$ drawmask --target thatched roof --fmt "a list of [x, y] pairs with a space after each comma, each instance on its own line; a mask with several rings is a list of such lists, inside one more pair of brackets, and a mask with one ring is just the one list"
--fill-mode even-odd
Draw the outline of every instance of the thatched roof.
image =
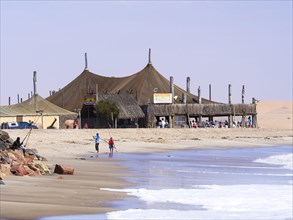
[[234, 115], [238, 116], [247, 115], [255, 115], [256, 113], [256, 105], [254, 104], [199, 104], [176, 104], [172, 105], [149, 105], [144, 107], [144, 109], [148, 111], [148, 115], [164, 116], [171, 115], [185, 115], [187, 114], [197, 116], [221, 116]]
[[145, 115], [140, 107], [134, 98], [134, 97], [129, 94], [100, 94], [99, 97], [99, 101], [102, 100], [109, 100], [115, 102], [118, 106], [120, 110], [119, 117], [119, 119], [130, 119], [141, 118], [145, 117]]
[[[170, 82], [156, 70], [154, 66], [150, 62], [142, 70], [132, 75], [124, 77], [107, 77], [95, 74], [85, 70], [76, 78], [63, 88], [46, 99], [59, 106], [69, 110], [77, 109], [82, 107], [84, 96], [89, 92], [95, 93], [96, 88], [96, 84], [98, 84], [98, 88], [99, 94], [104, 94], [127, 93], [132, 95], [137, 101], [139, 105], [143, 105], [153, 102], [153, 97], [154, 89], [157, 87], [160, 93], [170, 93]], [[198, 97], [174, 85], [174, 95], [182, 98], [182, 93], [187, 93], [187, 103], [198, 103]], [[216, 103], [202, 98], [202, 104]], [[177, 103], [181, 102], [180, 98], [176, 100]]]
[[25, 116], [31, 116], [38, 115], [37, 111], [42, 111], [43, 113], [41, 114], [46, 115], [76, 115], [76, 113], [72, 112], [71, 112], [56, 105], [50, 102], [38, 95], [34, 95], [34, 96], [27, 100], [23, 102], [17, 104], [6, 106], [1, 106], [0, 109], [0, 117], [16, 116], [20, 115]]

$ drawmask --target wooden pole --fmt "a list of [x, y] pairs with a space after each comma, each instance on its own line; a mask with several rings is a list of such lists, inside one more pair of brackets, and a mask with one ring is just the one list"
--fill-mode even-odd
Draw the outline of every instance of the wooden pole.
[[182, 103], [185, 104], [186, 104], [186, 93], [182, 93]]
[[96, 84], [96, 104], [99, 100], [98, 95], [99, 95], [98, 90], [98, 84]]
[[209, 99], [211, 102], [211, 84], [209, 84]]
[[174, 81], [173, 76], [171, 76], [170, 79], [170, 92], [172, 95], [172, 105], [174, 102], [174, 88], [173, 79]]
[[202, 103], [201, 96], [201, 90], [199, 85], [198, 90], [198, 103], [201, 104]]
[[85, 53], [85, 70], [88, 70], [88, 66], [87, 53]]
[[35, 71], [33, 71], [33, 83], [34, 95], [38, 94], [37, 93], [37, 84], [36, 86], [37, 78], [37, 72]]
[[19, 104], [20, 103], [19, 96], [19, 94], [17, 94], [17, 99]]
[[245, 86], [243, 84], [242, 89], [242, 104], [244, 104], [244, 100], [245, 92]]
[[229, 84], [228, 87], [228, 103], [231, 104], [231, 84]]
[[148, 64], [151, 64], [151, 48], [149, 48], [148, 62]]
[[190, 92], [190, 77], [187, 77], [187, 86], [186, 90], [189, 94]]
[[8, 105], [11, 105], [11, 97], [9, 97], [8, 100]]

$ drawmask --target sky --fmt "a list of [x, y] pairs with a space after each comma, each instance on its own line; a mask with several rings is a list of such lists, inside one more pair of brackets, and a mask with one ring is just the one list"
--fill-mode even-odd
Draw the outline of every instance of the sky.
[[85, 65], [84, 54], [87, 53], [89, 70], [97, 75], [120, 77], [129, 76], [142, 70], [148, 64], [148, 51], [151, 47], [151, 61], [155, 68], [166, 78], [174, 77], [174, 83], [186, 90], [186, 78], [191, 77], [191, 92], [196, 95], [199, 87], [203, 98], [209, 98], [209, 83], [212, 89], [212, 100], [224, 103], [228, 103], [228, 85], [231, 84], [232, 94], [232, 103], [241, 103], [241, 95], [242, 85], [245, 85], [245, 103], [250, 103], [253, 97], [259, 100], [279, 100], [292, 101], [292, 1], [12, 1], [1, 1], [1, 105], [8, 105], [8, 97], [11, 97], [11, 104], [17, 104], [17, 94], [25, 101], [33, 89], [33, 71], [37, 71], [37, 92], [44, 98], [49, 97], [49, 91], [62, 88], [83, 72]]

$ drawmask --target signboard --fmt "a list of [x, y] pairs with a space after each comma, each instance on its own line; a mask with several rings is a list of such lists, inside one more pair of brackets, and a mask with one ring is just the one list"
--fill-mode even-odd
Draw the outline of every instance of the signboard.
[[94, 95], [87, 95], [86, 97], [85, 95], [84, 101], [84, 105], [95, 105], [96, 103], [96, 96]]
[[154, 93], [154, 102], [155, 104], [160, 103], [172, 103], [172, 94], [170, 93]]

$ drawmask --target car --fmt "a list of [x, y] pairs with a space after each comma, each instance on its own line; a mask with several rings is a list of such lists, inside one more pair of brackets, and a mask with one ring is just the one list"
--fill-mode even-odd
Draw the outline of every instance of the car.
[[38, 127], [31, 123], [27, 122], [18, 122], [18, 129], [32, 129], [30, 128], [34, 129], [38, 129]]
[[18, 124], [17, 122], [8, 122], [7, 124], [7, 128], [10, 129], [17, 129], [19, 125]]

